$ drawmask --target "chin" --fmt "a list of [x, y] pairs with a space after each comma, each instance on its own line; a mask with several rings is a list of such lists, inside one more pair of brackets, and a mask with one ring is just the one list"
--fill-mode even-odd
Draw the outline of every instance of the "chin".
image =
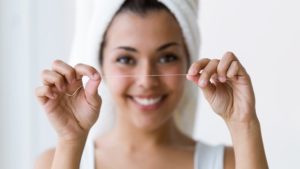
[[134, 118], [133, 121], [135, 127], [141, 130], [148, 131], [152, 131], [157, 130], [166, 124], [171, 118], [172, 117], [167, 117], [158, 116], [154, 117], [146, 117]]

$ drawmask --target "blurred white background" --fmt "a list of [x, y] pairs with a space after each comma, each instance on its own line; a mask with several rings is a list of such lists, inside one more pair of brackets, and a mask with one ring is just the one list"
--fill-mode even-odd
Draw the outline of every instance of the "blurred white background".
[[[200, 24], [202, 36], [201, 57], [220, 58], [224, 52], [229, 50], [235, 52], [250, 74], [254, 85], [257, 101], [257, 112], [260, 119], [267, 156], [270, 168], [275, 169], [289, 168], [294, 169], [300, 168], [299, 160], [300, 146], [300, 115], [299, 101], [300, 91], [300, 65], [300, 24], [299, 20], [300, 12], [300, 1], [294, 0], [255, 0], [249, 1], [229, 0], [225, 1], [209, 0], [202, 0], [200, 4]], [[52, 60], [59, 58], [67, 61], [74, 33], [75, 15], [75, 1], [71, 0], [0, 0], [0, 130], [1, 134], [0, 145], [0, 168], [7, 169], [28, 169], [32, 168], [34, 160], [38, 154], [55, 144], [55, 134], [48, 122], [42, 110], [34, 96], [34, 88], [40, 84], [40, 73], [43, 68], [50, 68]], [[205, 101], [201, 101], [197, 123], [195, 137], [213, 144], [223, 143], [230, 144], [230, 136], [223, 121], [213, 113]]]

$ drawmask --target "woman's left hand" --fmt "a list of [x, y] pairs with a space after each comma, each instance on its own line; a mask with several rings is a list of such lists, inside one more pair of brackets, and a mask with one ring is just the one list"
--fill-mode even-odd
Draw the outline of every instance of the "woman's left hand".
[[227, 52], [221, 60], [215, 59], [212, 60], [208, 59], [202, 59], [192, 64], [188, 72], [187, 79], [192, 81], [199, 86], [202, 90], [205, 97], [211, 106], [214, 111], [222, 117], [227, 122], [249, 122], [256, 119], [255, 104], [255, 99], [253, 89], [250, 78], [246, 71], [237, 58], [233, 53]]

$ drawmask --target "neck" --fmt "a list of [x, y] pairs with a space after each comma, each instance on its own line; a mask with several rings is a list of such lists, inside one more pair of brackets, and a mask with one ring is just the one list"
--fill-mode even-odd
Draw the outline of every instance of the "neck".
[[157, 128], [152, 130], [142, 129], [135, 126], [124, 118], [117, 116], [116, 124], [112, 132], [113, 139], [117, 144], [122, 145], [130, 150], [147, 148], [147, 147], [170, 146], [174, 146], [179, 145], [183, 143], [191, 143], [191, 139], [181, 133], [176, 126], [172, 117], [162, 125]]

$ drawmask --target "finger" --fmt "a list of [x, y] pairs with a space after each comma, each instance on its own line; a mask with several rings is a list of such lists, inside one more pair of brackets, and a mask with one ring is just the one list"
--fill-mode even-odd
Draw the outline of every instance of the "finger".
[[59, 91], [64, 91], [66, 87], [65, 88], [66, 82], [66, 81], [64, 77], [58, 73], [53, 71], [48, 70], [44, 70], [42, 73], [42, 76], [43, 84], [48, 86], [52, 86], [52, 85], [56, 87]]
[[214, 73], [211, 77], [210, 82], [216, 86], [219, 82], [217, 73]]
[[89, 103], [95, 106], [95, 105], [99, 104], [99, 100], [98, 88], [101, 81], [101, 77], [98, 71], [94, 68], [88, 65], [83, 64], [79, 64], [75, 66], [76, 76], [82, 78], [82, 76], [88, 76], [89, 78], [85, 88], [85, 92], [87, 100]]
[[78, 64], [74, 67], [76, 75], [76, 79], [78, 80], [82, 79], [83, 76], [88, 76], [90, 80], [91, 79], [96, 80], [100, 80], [100, 78], [99, 74], [96, 69], [91, 66], [84, 64]]
[[230, 66], [227, 72], [226, 76], [230, 79], [235, 79], [238, 75], [239, 69], [240, 67], [238, 61], [233, 61]]
[[211, 83], [211, 81], [210, 80], [214, 78], [214, 77], [217, 72], [217, 67], [219, 63], [219, 60], [215, 59], [214, 59], [210, 61], [202, 72], [198, 81], [198, 84], [201, 88], [204, 95], [207, 100], [211, 100], [212, 97], [215, 92], [216, 88], [216, 84]]
[[213, 74], [215, 74], [217, 72], [217, 68], [219, 63], [219, 60], [215, 59], [211, 60], [203, 70], [201, 73], [200, 77], [198, 81], [198, 85], [203, 88], [207, 86], [210, 82], [210, 80]]
[[238, 60], [235, 55], [231, 52], [226, 52], [228, 53], [225, 53], [220, 62], [217, 69], [218, 75], [220, 77], [218, 77], [221, 82], [226, 82], [226, 78], [227, 72], [230, 66], [233, 61], [238, 61]]
[[207, 58], [203, 58], [205, 59], [202, 59], [193, 63], [190, 67], [188, 71], [188, 75], [192, 75], [190, 76], [197, 75], [210, 61], [211, 60]]
[[89, 79], [89, 81], [87, 82], [85, 91], [88, 102], [92, 105], [98, 105], [100, 100], [100, 97], [98, 93], [98, 88], [100, 84], [101, 80], [100, 75], [99, 76], [99, 80], [95, 80]]
[[210, 59], [205, 58], [203, 59], [202, 59], [193, 63], [190, 67], [188, 71], [188, 73], [186, 77], [188, 78], [186, 79], [193, 81], [195, 83], [197, 83], [198, 79], [199, 79], [201, 70], [209, 63]]
[[51, 87], [47, 86], [43, 86], [36, 88], [35, 93], [35, 94], [40, 102], [43, 104], [44, 104], [50, 99], [55, 99], [57, 96], [57, 94], [53, 92], [52, 93]]
[[52, 70], [60, 74], [65, 77], [65, 78], [69, 84], [71, 84], [76, 81], [76, 74], [74, 68], [64, 62], [60, 60], [55, 60], [52, 65]]

